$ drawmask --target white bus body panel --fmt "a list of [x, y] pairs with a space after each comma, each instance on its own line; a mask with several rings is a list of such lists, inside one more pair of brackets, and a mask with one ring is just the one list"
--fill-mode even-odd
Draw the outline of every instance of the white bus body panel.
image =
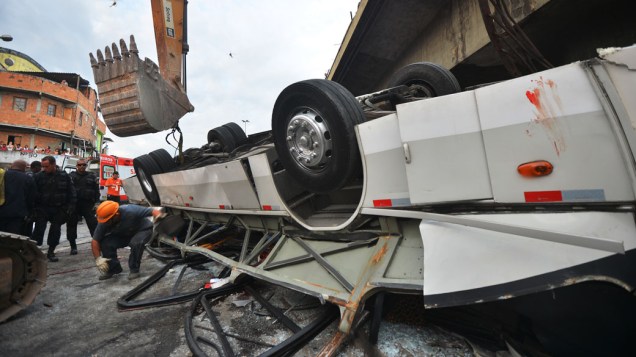
[[288, 214], [285, 209], [285, 205], [276, 188], [268, 158], [267, 153], [259, 153], [248, 158], [259, 201], [261, 205], [260, 209], [270, 211], [277, 211], [284, 215]]
[[199, 208], [230, 209], [261, 209], [253, 188], [239, 159], [227, 162], [194, 169], [166, 173], [153, 176], [162, 204], [172, 206], [181, 206]]
[[[424, 250], [424, 295], [434, 295], [481, 288], [503, 284], [567, 268], [600, 259], [615, 254], [610, 252], [486, 230], [454, 224], [422, 220], [420, 227]], [[633, 213], [588, 212], [575, 213], [547, 213], [468, 215], [462, 216], [473, 219], [561, 232], [577, 235], [596, 237], [623, 242], [626, 251], [636, 248], [636, 230]]]
[[122, 180], [124, 185], [129, 202], [136, 204], [147, 204], [146, 199], [138, 179], [135, 175], [126, 179]]
[[[475, 90], [477, 108], [482, 128], [495, 201], [508, 203], [541, 202], [579, 202], [632, 201], [634, 197], [630, 175], [626, 168], [624, 155], [618, 145], [618, 139], [610, 121], [614, 119], [606, 114], [580, 62], [504, 82]], [[519, 165], [538, 160], [548, 160], [554, 167], [553, 173], [547, 176], [534, 178], [523, 177], [516, 171]]]
[[394, 113], [362, 124], [356, 127], [359, 140], [359, 147], [363, 160], [365, 187], [363, 201], [363, 207], [398, 207], [411, 205], [405, 169], [404, 151], [400, 137], [397, 117]]
[[411, 201], [414, 204], [431, 204], [444, 202], [491, 199], [492, 193], [488, 169], [474, 92], [466, 92], [398, 105], [397, 112], [401, 139], [410, 153], [410, 163], [405, 164]]

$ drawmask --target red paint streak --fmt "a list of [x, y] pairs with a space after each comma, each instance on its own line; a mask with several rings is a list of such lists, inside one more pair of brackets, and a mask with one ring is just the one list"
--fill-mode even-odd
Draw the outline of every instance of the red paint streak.
[[272, 210], [272, 206], [270, 205], [264, 205], [262, 206], [263, 210], [267, 211], [271, 211]]
[[540, 95], [538, 89], [534, 89], [534, 91], [529, 91], [531, 90], [526, 91], [526, 96], [531, 103], [536, 107], [540, 107], [539, 97]]
[[526, 96], [530, 102], [535, 107], [536, 113], [533, 122], [543, 126], [548, 137], [553, 144], [557, 156], [560, 156], [560, 153], [565, 151], [566, 147], [565, 137], [559, 126], [558, 118], [562, 117], [562, 102], [557, 90], [557, 85], [552, 79], [544, 80], [542, 76], [537, 80], [530, 81], [537, 87], [526, 91]]
[[381, 199], [379, 200], [373, 200], [373, 203], [374, 207], [391, 207], [392, 205], [391, 199]]
[[225, 209], [225, 205], [219, 205], [220, 210], [221, 209]]
[[524, 192], [525, 200], [527, 202], [559, 202], [563, 201], [562, 195], [562, 191], [537, 191], [533, 192]]
[[193, 200], [193, 196], [189, 196], [189, 199], [192, 200]]
[[189, 203], [185, 203], [186, 208], [187, 207], [190, 207], [190, 204]]

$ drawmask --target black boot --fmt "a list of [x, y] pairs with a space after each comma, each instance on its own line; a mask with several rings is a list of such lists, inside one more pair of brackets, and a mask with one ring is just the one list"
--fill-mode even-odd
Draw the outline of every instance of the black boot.
[[78, 253], [76, 242], [75, 240], [71, 241], [69, 239], [69, 243], [71, 248], [70, 255], [77, 255]]
[[47, 257], [49, 262], [58, 262], [59, 260], [55, 255], [54, 251], [53, 251], [49, 249], [48, 254], [47, 252]]

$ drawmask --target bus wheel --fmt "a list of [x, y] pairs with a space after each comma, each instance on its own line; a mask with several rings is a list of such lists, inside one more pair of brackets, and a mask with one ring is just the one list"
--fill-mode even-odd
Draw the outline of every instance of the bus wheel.
[[364, 122], [364, 114], [357, 100], [351, 93], [338, 83], [320, 79], [313, 79], [295, 83], [284, 89], [278, 97], [274, 106], [272, 118], [272, 131], [276, 150], [282, 165], [291, 176], [303, 185], [305, 189], [318, 193], [327, 193], [341, 188], [361, 171], [361, 162], [354, 127], [357, 124]]
[[167, 150], [163, 149], [158, 149], [153, 151], [148, 154], [155, 162], [159, 167], [161, 169], [161, 173], [169, 172], [173, 170], [177, 166], [174, 160]]
[[162, 171], [153, 158], [148, 155], [143, 155], [133, 159], [133, 165], [142, 189], [149, 203], [154, 206], [160, 206], [160, 198], [152, 176], [153, 175], [161, 173]]
[[428, 62], [418, 62], [403, 67], [393, 74], [388, 83], [388, 87], [394, 87], [402, 85], [406, 85], [414, 92], [414, 96], [420, 98], [430, 98], [460, 92], [461, 88], [455, 76], [447, 69], [437, 64]]

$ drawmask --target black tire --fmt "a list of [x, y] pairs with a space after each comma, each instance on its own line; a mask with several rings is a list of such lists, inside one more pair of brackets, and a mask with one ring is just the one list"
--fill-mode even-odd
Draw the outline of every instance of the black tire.
[[162, 172], [161, 168], [157, 164], [149, 155], [143, 155], [133, 159], [133, 164], [136, 174], [146, 198], [151, 205], [156, 206], [160, 206], [160, 198], [152, 176], [153, 175], [158, 174]]
[[435, 97], [460, 92], [461, 88], [455, 76], [447, 69], [437, 64], [428, 62], [419, 62], [405, 66], [392, 75], [389, 81], [389, 87], [393, 87], [405, 85], [416, 90], [416, 97]]
[[232, 134], [235, 140], [237, 147], [242, 145], [247, 141], [247, 137], [246, 134], [242, 128], [237, 124], [233, 122], [229, 122], [229, 123], [223, 125], [223, 127], [227, 128]]
[[229, 152], [233, 151], [236, 147], [236, 142], [233, 135], [231, 131], [225, 127], [221, 126], [208, 131], [208, 143], [214, 142], [218, 142], [221, 146], [223, 152]]
[[160, 168], [162, 173], [169, 172], [176, 168], [176, 164], [172, 156], [164, 149], [158, 149], [153, 151], [148, 154], [155, 162]]
[[294, 83], [283, 90], [276, 100], [272, 117], [272, 132], [276, 149], [282, 165], [293, 178], [302, 183], [305, 189], [318, 193], [330, 192], [341, 188], [351, 180], [357, 173], [361, 172], [361, 163], [354, 129], [355, 125], [364, 122], [364, 114], [357, 100], [346, 88], [335, 82], [319, 79], [314, 79]]

